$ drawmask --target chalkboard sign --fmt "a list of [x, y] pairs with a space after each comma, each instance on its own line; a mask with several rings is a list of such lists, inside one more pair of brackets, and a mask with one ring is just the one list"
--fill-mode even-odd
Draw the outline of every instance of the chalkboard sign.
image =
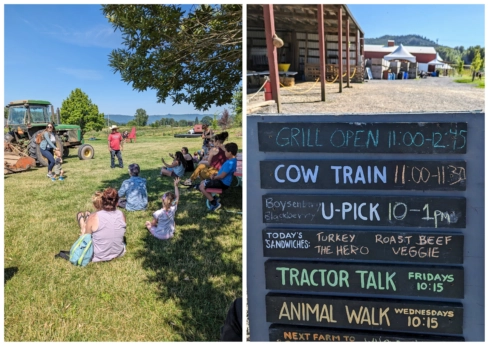
[[484, 236], [484, 185], [485, 113], [432, 113], [359, 114], [337, 115], [330, 114], [298, 115], [261, 114], [247, 117], [247, 150], [253, 158], [247, 166], [248, 185], [247, 214], [247, 265], [250, 337], [252, 341], [484, 341]]
[[297, 122], [275, 123], [258, 122], [258, 130], [259, 150], [266, 152], [311, 152], [334, 153], [406, 153], [429, 154], [441, 153], [454, 154], [466, 154], [467, 142], [467, 123], [365, 123], [361, 122], [343, 123], [309, 123]]
[[463, 334], [463, 308], [461, 304], [426, 301], [395, 300], [391, 299], [346, 298], [326, 296], [317, 296], [266, 294], [266, 318], [267, 322], [287, 324], [342, 328], [423, 333], [452, 334]]
[[462, 267], [432, 266], [422, 266], [371, 264], [360, 264], [327, 262], [281, 261], [270, 260], [265, 263], [266, 288], [272, 290], [333, 293], [374, 294], [420, 297], [453, 298], [464, 298], [464, 276]]
[[466, 228], [466, 198], [444, 197], [434, 197], [418, 196], [414, 197], [402, 196], [331, 195], [267, 195], [262, 196], [263, 223], [335, 225], [390, 226], [403, 226], [439, 228]]
[[376, 160], [274, 160], [274, 161], [260, 161], [260, 180], [262, 189], [333, 189], [337, 190], [352, 189], [370, 190], [372, 189], [395, 190], [466, 190], [466, 165], [464, 161], [398, 161]]
[[464, 235], [454, 233], [369, 231], [361, 230], [352, 231], [320, 229], [285, 229], [267, 228], [262, 231], [263, 257], [278, 257], [347, 260], [365, 261], [370, 260], [378, 260], [396, 262], [406, 262], [442, 264], [463, 264]]
[[443, 336], [420, 334], [394, 333], [345, 330], [330, 328], [320, 328], [272, 324], [269, 329], [269, 333], [270, 341], [286, 341], [293, 342], [297, 341], [318, 342], [389, 342], [401, 341], [422, 342], [432, 342], [465, 341], [464, 337], [448, 336]]

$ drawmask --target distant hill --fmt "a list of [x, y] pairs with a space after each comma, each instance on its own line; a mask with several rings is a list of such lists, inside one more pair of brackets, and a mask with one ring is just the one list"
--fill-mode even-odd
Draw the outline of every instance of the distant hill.
[[376, 38], [365, 38], [365, 44], [374, 45], [387, 45], [387, 40], [394, 40], [396, 46], [402, 44], [405, 46], [425, 46], [434, 47], [439, 54], [443, 61], [455, 64], [461, 59], [463, 60], [465, 65], [470, 65], [475, 55], [477, 48], [480, 52], [481, 58], [484, 59], [485, 55], [485, 51], [484, 47], [476, 46], [465, 47], [463, 46], [450, 47], [436, 44], [438, 43], [423, 36], [412, 34], [408, 35], [386, 35]]
[[[199, 121], [204, 117], [209, 115], [212, 119], [214, 114], [168, 114], [166, 115], [149, 115], [148, 120], [148, 125], [152, 124], [153, 122], [161, 120], [163, 118], [172, 118], [177, 121], [181, 120], [194, 121], [197, 116]], [[134, 119], [134, 116], [129, 115], [113, 114], [105, 114], [105, 119], [110, 119], [108, 120], [116, 122], [119, 124], [126, 124], [130, 121]]]
[[439, 45], [435, 42], [425, 37], [419, 35], [411, 34], [409, 35], [385, 35], [378, 38], [365, 38], [365, 44], [378, 45], [387, 45], [387, 40], [394, 40], [396, 46], [402, 44], [405, 46], [425, 46], [436, 47]]

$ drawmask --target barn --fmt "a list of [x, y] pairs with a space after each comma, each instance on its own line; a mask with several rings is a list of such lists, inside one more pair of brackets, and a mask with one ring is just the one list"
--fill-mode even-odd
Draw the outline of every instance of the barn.
[[[416, 61], [418, 64], [418, 70], [426, 70], [430, 72], [435, 71], [435, 65], [426, 65], [429, 63], [436, 59], [437, 59], [437, 53], [434, 47], [420, 46], [403, 46], [410, 54], [416, 57]], [[364, 53], [365, 59], [381, 59], [395, 51], [399, 46], [395, 45], [395, 40], [388, 40], [386, 45], [373, 45], [365, 44], [364, 49]]]
[[[289, 64], [289, 71], [297, 73], [293, 75], [296, 80], [316, 80], [320, 74], [320, 36], [318, 21], [318, 5], [273, 5], [274, 26], [276, 34], [283, 40], [284, 44], [278, 51], [278, 64]], [[326, 70], [326, 80], [332, 80], [338, 75], [340, 58], [342, 62], [343, 73], [348, 73], [353, 81], [363, 81], [363, 45], [364, 33], [346, 5], [326, 5], [321, 5], [323, 9], [324, 29], [324, 42]], [[269, 65], [265, 31], [264, 5], [247, 5], [247, 70], [260, 72], [269, 70]]]

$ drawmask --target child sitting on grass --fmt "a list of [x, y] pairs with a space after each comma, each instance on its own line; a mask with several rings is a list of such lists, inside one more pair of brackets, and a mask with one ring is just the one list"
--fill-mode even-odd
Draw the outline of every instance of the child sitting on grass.
[[201, 182], [199, 188], [200, 192], [209, 200], [211, 204], [210, 211], [218, 210], [222, 206], [219, 202], [219, 198], [214, 198], [210, 193], [205, 190], [207, 188], [218, 188], [224, 191], [231, 185], [234, 172], [236, 171], [237, 165], [236, 155], [238, 150], [238, 147], [236, 143], [229, 143], [224, 145], [224, 149], [226, 158], [227, 159], [219, 170], [217, 174], [213, 174], [210, 179], [207, 179]]
[[171, 239], [174, 235], [175, 229], [175, 215], [177, 208], [179, 196], [178, 184], [181, 178], [177, 177], [174, 180], [175, 193], [170, 192], [166, 192], [162, 197], [162, 208], [154, 213], [152, 222], [146, 220], [145, 225], [146, 227], [151, 234], [158, 239], [163, 240]]
[[60, 149], [56, 148], [54, 151], [54, 154], [55, 164], [53, 168], [53, 175], [51, 180], [54, 182], [55, 180], [56, 182], [56, 176], [59, 175], [59, 180], [62, 181], [64, 180], [63, 175], [64, 171], [62, 169], [61, 163], [63, 162]]
[[177, 177], [183, 177], [187, 163], [182, 153], [183, 152], [177, 151], [174, 156], [170, 155], [173, 159], [173, 161], [170, 165], [165, 162], [164, 158], [162, 158], [162, 163], [163, 161], [164, 166], [161, 170], [161, 174], [162, 176]]

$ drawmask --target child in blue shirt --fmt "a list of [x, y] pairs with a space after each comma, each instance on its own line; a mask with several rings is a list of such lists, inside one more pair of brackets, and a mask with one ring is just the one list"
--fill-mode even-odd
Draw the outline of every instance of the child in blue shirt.
[[[130, 179], [125, 180], [122, 184], [118, 192], [119, 199], [118, 206], [127, 210], [131, 211], [146, 210], [148, 203], [148, 196], [146, 184], [146, 179], [139, 177], [140, 171], [140, 167], [137, 163], [129, 164], [129, 171]], [[126, 196], [126, 199], [121, 198]]]
[[238, 150], [238, 147], [236, 143], [229, 143], [224, 146], [225, 155], [227, 159], [223, 164], [217, 174], [213, 174], [210, 179], [203, 180], [199, 187], [200, 192], [209, 200], [211, 205], [210, 210], [213, 211], [217, 210], [222, 207], [218, 199], [214, 198], [210, 193], [205, 191], [206, 188], [218, 188], [224, 191], [231, 185], [233, 177], [234, 172], [236, 171], [237, 165], [236, 155]]

